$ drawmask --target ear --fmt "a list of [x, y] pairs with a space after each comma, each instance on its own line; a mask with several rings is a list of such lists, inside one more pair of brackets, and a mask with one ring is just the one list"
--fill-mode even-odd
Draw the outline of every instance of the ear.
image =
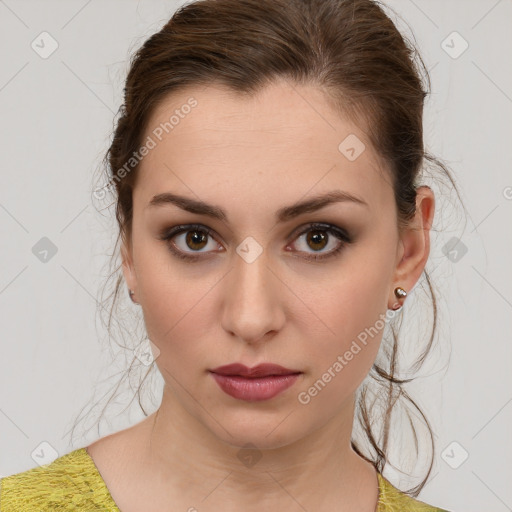
[[427, 186], [422, 186], [417, 189], [416, 206], [416, 214], [407, 227], [403, 229], [400, 235], [399, 248], [397, 254], [397, 261], [392, 289], [390, 291], [389, 299], [391, 304], [396, 304], [397, 298], [394, 293], [395, 288], [399, 286], [409, 292], [415, 285], [422, 273], [427, 262], [430, 250], [430, 231], [433, 221], [435, 206], [435, 199], [432, 190]]
[[137, 281], [133, 263], [133, 259], [130, 241], [123, 239], [121, 247], [122, 269], [125, 281], [129, 289], [134, 291], [136, 297], [137, 289]]

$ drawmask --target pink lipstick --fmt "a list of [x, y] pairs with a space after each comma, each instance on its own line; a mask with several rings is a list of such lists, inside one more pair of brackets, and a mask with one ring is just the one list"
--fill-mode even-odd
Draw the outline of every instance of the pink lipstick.
[[299, 376], [302, 372], [277, 365], [268, 363], [260, 364], [252, 368], [245, 367], [245, 365], [238, 363], [218, 367], [210, 371], [212, 376], [222, 390], [229, 395], [237, 399], [248, 401], [257, 401], [268, 400], [281, 393], [293, 385], [297, 381]]

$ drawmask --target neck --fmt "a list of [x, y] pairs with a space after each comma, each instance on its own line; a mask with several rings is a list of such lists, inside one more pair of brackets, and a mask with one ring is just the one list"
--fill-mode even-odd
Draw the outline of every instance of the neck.
[[[219, 426], [225, 439], [221, 439], [186, 410], [166, 386], [160, 408], [146, 420], [146, 460], [152, 472], [170, 483], [170, 487], [186, 494], [185, 502], [206, 506], [212, 510], [227, 510], [226, 503], [234, 510], [261, 510], [262, 505], [290, 509], [291, 504], [298, 510], [328, 510], [333, 504], [335, 509], [343, 512], [356, 509], [374, 512], [378, 497], [378, 481], [374, 467], [355, 453], [350, 444], [354, 411], [354, 395], [334, 417], [307, 436], [288, 441], [293, 437], [293, 413], [283, 420], [254, 439], [243, 437], [243, 432], [232, 433]], [[287, 436], [285, 445], [283, 433]]]

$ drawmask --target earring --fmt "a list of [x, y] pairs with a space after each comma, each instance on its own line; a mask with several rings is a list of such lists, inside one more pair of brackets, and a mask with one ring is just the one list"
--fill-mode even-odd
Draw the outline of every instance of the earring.
[[[397, 287], [394, 291], [396, 297], [399, 299], [405, 298], [407, 296], [407, 292], [402, 288], [401, 287]], [[397, 310], [401, 308], [403, 306], [398, 302], [393, 305], [392, 309], [396, 311]]]
[[130, 299], [131, 299], [133, 303], [137, 304], [139, 303], [134, 300], [134, 294], [133, 290], [129, 289], [129, 293]]

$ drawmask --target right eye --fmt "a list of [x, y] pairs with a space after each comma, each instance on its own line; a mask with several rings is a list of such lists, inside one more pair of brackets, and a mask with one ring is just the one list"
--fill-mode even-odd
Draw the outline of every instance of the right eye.
[[[165, 232], [160, 238], [167, 242], [168, 247], [172, 254], [181, 259], [190, 260], [197, 260], [202, 257], [199, 255], [211, 251], [202, 249], [208, 249], [208, 238], [214, 238], [212, 230], [202, 225], [194, 224], [192, 225], [178, 225]], [[210, 249], [212, 249], [215, 244], [212, 243]], [[192, 250], [188, 252], [187, 248]]]

